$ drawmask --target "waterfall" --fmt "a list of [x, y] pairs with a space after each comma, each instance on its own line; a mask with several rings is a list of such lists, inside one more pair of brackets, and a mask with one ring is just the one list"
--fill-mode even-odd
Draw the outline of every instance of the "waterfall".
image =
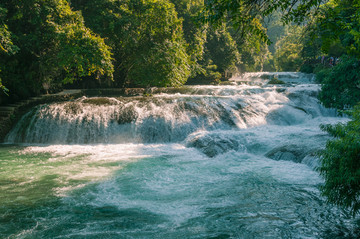
[[162, 89], [152, 89], [153, 96], [147, 97], [124, 97], [112, 98], [100, 97], [90, 98], [84, 97], [73, 101], [41, 105], [35, 108], [24, 116], [6, 139], [7, 143], [76, 144], [115, 143], [156, 143], [181, 142], [191, 134], [198, 131], [230, 130], [241, 129], [268, 124], [277, 125], [288, 125], [299, 124], [316, 117], [334, 115], [335, 111], [325, 109], [320, 105], [316, 97], [319, 86], [310, 83], [312, 79], [307, 75], [296, 73], [282, 74], [280, 79], [290, 82], [285, 85], [267, 85], [269, 74], [248, 74], [232, 79], [232, 85], [224, 86], [202, 86]]
[[[62, 238], [66, 237], [87, 238], [285, 238], [359, 238], [359, 231], [355, 221], [347, 213], [333, 205], [328, 205], [318, 190], [323, 180], [315, 169], [320, 165], [316, 152], [323, 148], [330, 136], [319, 129], [320, 124], [347, 122], [346, 118], [338, 117], [335, 110], [323, 108], [317, 99], [319, 87], [313, 80], [313, 76], [299, 73], [249, 73], [232, 78], [227, 85], [213, 86], [186, 86], [178, 88], [151, 88], [148, 96], [126, 97], [85, 97], [66, 102], [39, 105], [26, 114], [6, 137], [7, 144], [0, 145], [0, 205], [1, 225], [0, 238]], [[274, 85], [268, 83], [275, 76], [285, 84]]]

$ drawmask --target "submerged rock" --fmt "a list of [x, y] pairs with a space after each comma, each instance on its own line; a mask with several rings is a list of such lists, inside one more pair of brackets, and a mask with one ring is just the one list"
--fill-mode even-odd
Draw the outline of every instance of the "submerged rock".
[[307, 147], [308, 146], [302, 145], [282, 145], [284, 146], [277, 147], [266, 153], [265, 156], [274, 160], [278, 160], [291, 161], [298, 163], [302, 163], [302, 162], [306, 157], [311, 155], [315, 153], [316, 149]]
[[207, 135], [200, 137], [196, 137], [192, 139], [188, 142], [186, 146], [188, 147], [192, 147], [196, 148], [209, 157], [214, 157], [220, 154], [225, 153], [232, 150], [239, 150], [241, 146], [239, 142], [236, 140], [222, 137], [218, 135]]
[[300, 124], [312, 118], [310, 114], [309, 115], [305, 109], [299, 107], [289, 106], [284, 106], [278, 109], [277, 109], [270, 112], [266, 115], [266, 120], [268, 124], [275, 125], [293, 125]]
[[305, 164], [311, 168], [315, 170], [320, 166], [320, 159], [313, 155], [307, 155], [302, 161], [303, 164]]

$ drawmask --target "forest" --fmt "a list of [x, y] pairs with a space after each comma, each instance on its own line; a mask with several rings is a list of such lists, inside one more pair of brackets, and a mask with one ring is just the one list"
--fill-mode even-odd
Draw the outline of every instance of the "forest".
[[[344, 54], [352, 59], [358, 55], [359, 32], [356, 25], [358, 8], [354, 1], [333, 1], [320, 5], [315, 1], [299, 1], [298, 5], [292, 6], [292, 1], [198, 1], [177, 0], [167, 1], [129, 0], [125, 1], [103, 0], [89, 0], [15, 1], [7, 0], [0, 4], [1, 86], [7, 97], [2, 96], [3, 100], [14, 101], [41, 94], [55, 92], [65, 87], [91, 88], [98, 87], [159, 87], [180, 86], [186, 83], [217, 83], [236, 73], [264, 71], [291, 71], [318, 72], [329, 67], [329, 57], [338, 58]], [[320, 64], [319, 57], [326, 56], [326, 64]]]
[[327, 143], [326, 149], [319, 153], [323, 163], [319, 170], [326, 182], [321, 190], [330, 202], [349, 208], [354, 215], [360, 211], [360, 108], [358, 104], [360, 97], [360, 2], [356, 0], [283, 0], [133, 0], [2, 0], [0, 6], [0, 102], [4, 104], [47, 93], [54, 93], [66, 88], [174, 87], [186, 84], [218, 84], [235, 74], [264, 71], [275, 72], [289, 71], [314, 73], [321, 88], [319, 99], [324, 106], [335, 108], [352, 119], [348, 122], [335, 125], [323, 125], [322, 129], [334, 136], [334, 140]]

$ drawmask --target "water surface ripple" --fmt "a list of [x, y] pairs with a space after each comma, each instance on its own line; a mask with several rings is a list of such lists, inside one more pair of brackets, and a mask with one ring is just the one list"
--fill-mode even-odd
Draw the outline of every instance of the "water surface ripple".
[[298, 73], [276, 73], [281, 80], [286, 81], [286, 85], [268, 85], [268, 81], [275, 73], [251, 73], [233, 79], [230, 86], [190, 86], [181, 88], [151, 89], [152, 97], [110, 98], [83, 98], [68, 102], [39, 106], [28, 112], [7, 137], [7, 144], [0, 145], [0, 238], [246, 238], [360, 238], [360, 221], [353, 218], [344, 211], [332, 205], [328, 205], [319, 192], [319, 186], [324, 182], [315, 169], [319, 164], [315, 152], [323, 147], [330, 137], [319, 129], [318, 124], [344, 122], [348, 119], [338, 117], [334, 110], [322, 108], [316, 97], [320, 86], [313, 83], [312, 76]]

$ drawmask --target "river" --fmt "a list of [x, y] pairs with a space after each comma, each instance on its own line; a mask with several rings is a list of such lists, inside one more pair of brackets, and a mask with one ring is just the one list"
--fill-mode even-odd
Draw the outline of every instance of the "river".
[[[126, 97], [85, 97], [69, 102], [47, 104], [38, 106], [25, 115], [8, 135], [5, 144], [0, 145], [0, 238], [247, 238], [359, 238], [359, 223], [344, 211], [328, 203], [320, 194], [319, 187], [323, 182], [316, 169], [320, 162], [316, 157], [316, 151], [324, 147], [329, 136], [318, 128], [320, 124], [344, 122], [348, 119], [339, 117], [334, 110], [322, 108], [316, 97], [319, 89], [312, 76], [298, 73], [249, 73], [232, 79], [231, 84], [220, 86], [189, 86], [173, 89], [152, 89], [148, 96]], [[269, 85], [267, 80], [276, 74], [286, 85]]]

